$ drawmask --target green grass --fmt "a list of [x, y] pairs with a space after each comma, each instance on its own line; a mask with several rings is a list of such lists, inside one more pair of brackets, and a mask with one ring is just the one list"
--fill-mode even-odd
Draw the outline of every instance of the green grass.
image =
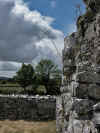
[[22, 87], [21, 88], [19, 84], [13, 84], [9, 83], [11, 84], [8, 83], [6, 84], [0, 84], [0, 94], [19, 94], [23, 92], [24, 90]]

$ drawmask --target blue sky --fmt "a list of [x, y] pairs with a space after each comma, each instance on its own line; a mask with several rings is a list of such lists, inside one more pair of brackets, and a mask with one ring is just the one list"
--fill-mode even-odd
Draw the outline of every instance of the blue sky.
[[85, 7], [82, 1], [83, 0], [24, 0], [24, 1], [29, 3], [29, 7], [31, 10], [35, 10], [39, 11], [42, 15], [47, 16], [53, 17], [55, 20], [53, 24], [51, 25], [55, 28], [60, 30], [64, 33], [65, 37], [69, 32], [71, 32], [73, 28], [74, 31], [75, 26], [74, 28], [75, 22], [75, 7], [78, 3], [79, 4], [81, 5], [81, 9], [84, 14], [85, 8]]

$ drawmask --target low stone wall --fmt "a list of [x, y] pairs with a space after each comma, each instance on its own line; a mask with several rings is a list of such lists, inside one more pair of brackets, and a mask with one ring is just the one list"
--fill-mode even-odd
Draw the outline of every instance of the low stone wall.
[[55, 120], [56, 110], [55, 112], [56, 108], [56, 97], [46, 96], [37, 96], [33, 97], [23, 96], [14, 96], [0, 95], [0, 120], [6, 120], [4, 119], [15, 120], [26, 120], [30, 121], [37, 120]]

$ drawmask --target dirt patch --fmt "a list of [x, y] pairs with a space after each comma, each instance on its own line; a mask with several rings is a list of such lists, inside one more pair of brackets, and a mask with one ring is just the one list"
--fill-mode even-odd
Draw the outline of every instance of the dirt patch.
[[56, 133], [56, 123], [55, 121], [43, 122], [29, 122], [21, 120], [22, 121], [12, 121], [6, 120], [4, 121], [0, 121], [0, 133]]

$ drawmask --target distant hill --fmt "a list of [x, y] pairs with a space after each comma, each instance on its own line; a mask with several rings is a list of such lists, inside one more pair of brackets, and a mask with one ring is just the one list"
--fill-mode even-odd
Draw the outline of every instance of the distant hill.
[[13, 78], [5, 77], [0, 77], [0, 80], [8, 80]]

